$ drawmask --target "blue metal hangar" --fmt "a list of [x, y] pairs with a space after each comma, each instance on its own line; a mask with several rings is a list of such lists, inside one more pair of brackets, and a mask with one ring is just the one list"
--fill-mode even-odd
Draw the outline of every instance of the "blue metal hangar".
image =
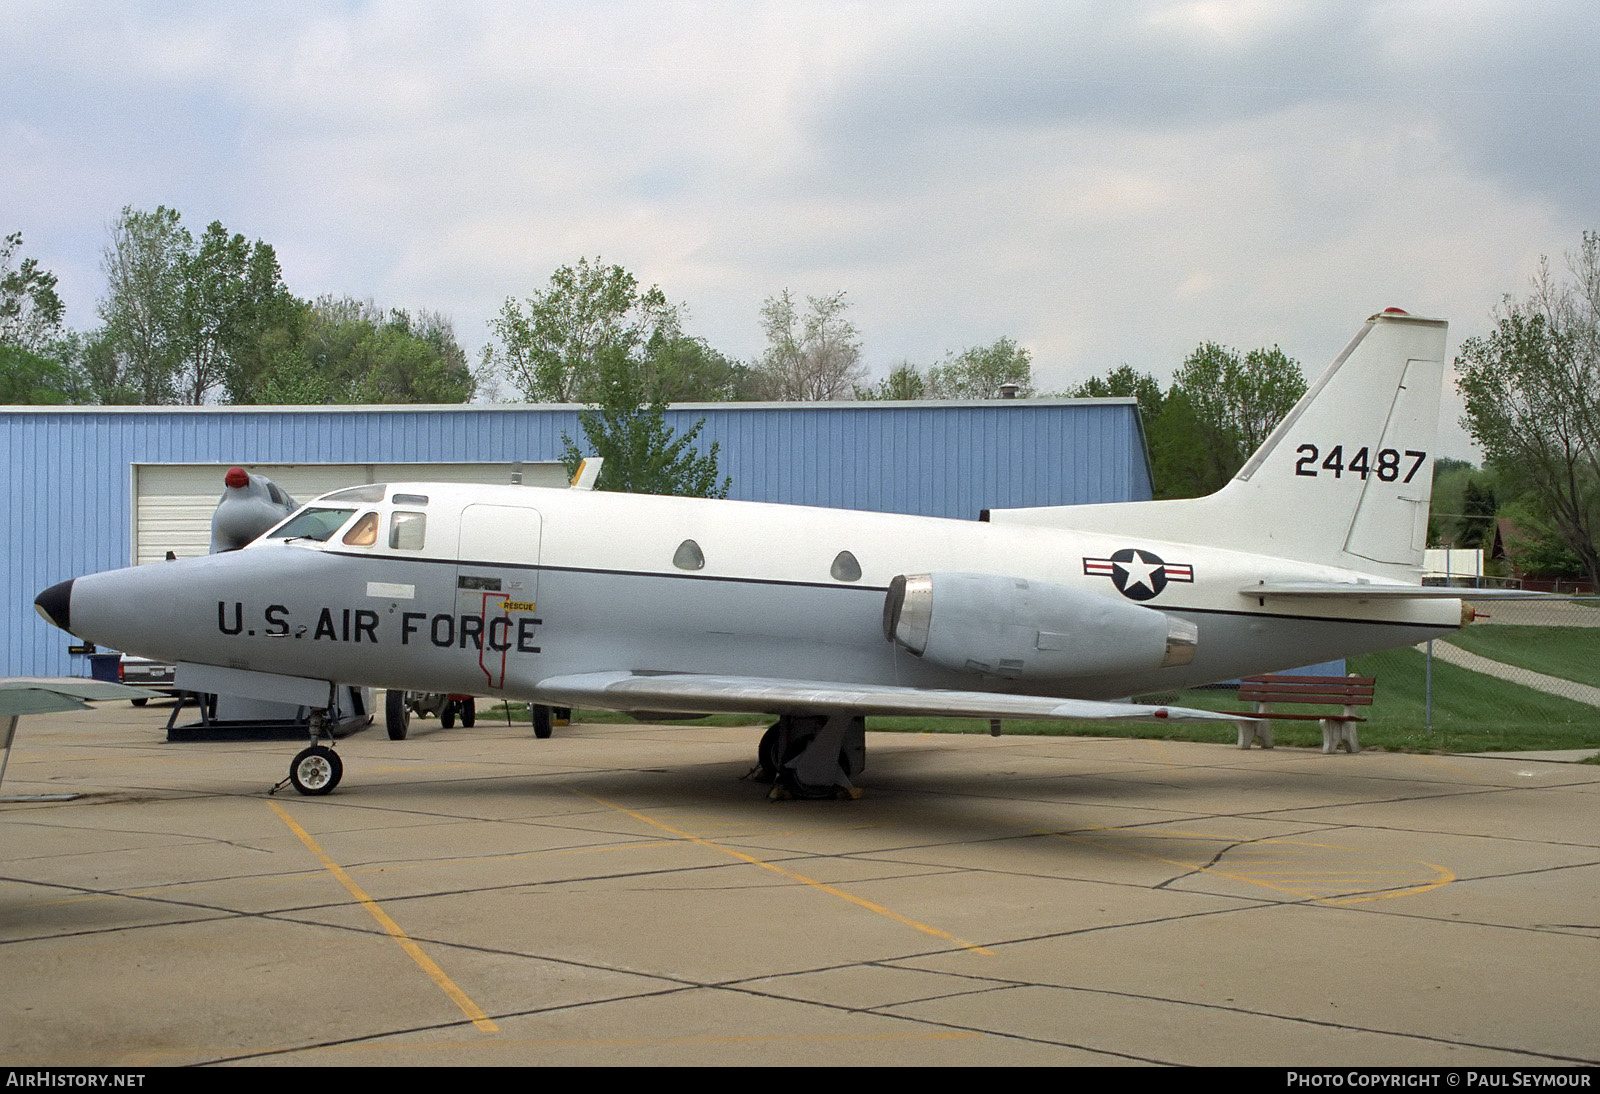
[[[508, 482], [519, 469], [525, 485], [564, 485], [563, 433], [582, 443], [577, 405], [502, 405], [254, 407], [0, 407], [5, 614], [0, 630], [0, 675], [88, 675], [85, 659], [68, 653], [69, 638], [35, 615], [32, 601], [39, 591], [70, 576], [207, 552], [210, 519], [229, 466], [263, 473], [302, 503], [332, 489], [369, 482], [430, 480]], [[699, 448], [719, 444], [719, 467], [734, 499], [976, 519], [982, 509], [1138, 500], [1151, 497], [1151, 475], [1136, 404], [1132, 399], [1026, 399], [961, 402], [724, 403], [675, 406], [666, 420], [680, 434], [704, 419]]]

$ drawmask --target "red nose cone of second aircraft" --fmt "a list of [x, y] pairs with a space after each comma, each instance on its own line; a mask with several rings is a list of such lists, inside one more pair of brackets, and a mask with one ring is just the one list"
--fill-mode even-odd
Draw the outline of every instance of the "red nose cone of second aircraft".
[[248, 485], [249, 479], [248, 473], [240, 467], [235, 466], [228, 469], [225, 475], [225, 486], [232, 488], [241, 488]]

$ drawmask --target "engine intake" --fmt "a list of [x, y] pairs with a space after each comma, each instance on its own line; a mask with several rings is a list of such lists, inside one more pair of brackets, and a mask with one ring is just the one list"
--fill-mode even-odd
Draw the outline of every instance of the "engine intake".
[[1114, 674], [1185, 665], [1194, 659], [1199, 631], [1194, 623], [1148, 607], [1069, 587], [998, 575], [939, 573], [897, 576], [891, 581], [885, 602], [883, 620], [884, 637], [928, 661], [953, 670], [1018, 679], [1040, 679]]

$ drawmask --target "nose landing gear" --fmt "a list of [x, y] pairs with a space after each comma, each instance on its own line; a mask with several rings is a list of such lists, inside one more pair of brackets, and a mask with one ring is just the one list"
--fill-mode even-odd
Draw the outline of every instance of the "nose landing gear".
[[292, 785], [299, 794], [311, 796], [326, 795], [336, 788], [342, 778], [343, 768], [341, 759], [333, 749], [320, 743], [325, 736], [331, 743], [332, 737], [326, 727], [325, 711], [313, 710], [308, 719], [311, 741], [310, 745], [297, 754], [291, 762], [288, 776], [273, 786], [269, 792], [274, 794], [286, 785]]

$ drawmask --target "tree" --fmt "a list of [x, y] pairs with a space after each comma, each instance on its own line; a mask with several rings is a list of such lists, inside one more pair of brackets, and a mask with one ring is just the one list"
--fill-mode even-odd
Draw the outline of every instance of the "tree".
[[678, 316], [658, 287], [640, 291], [636, 278], [619, 265], [604, 266], [598, 255], [593, 262], [583, 258], [574, 266], [563, 266], [552, 275], [547, 288], [520, 303], [509, 297], [491, 326], [501, 346], [490, 350], [488, 363], [502, 370], [529, 401], [594, 401], [605, 385], [601, 365], [615, 354], [630, 359], [663, 330], [676, 331]]
[[253, 389], [239, 393], [238, 401], [273, 403], [460, 403], [472, 398], [477, 384], [447, 317], [428, 311], [383, 310], [370, 301], [325, 296], [310, 304], [302, 303], [292, 321], [267, 329], [257, 343], [262, 370]]
[[[605, 459], [596, 488], [635, 493], [725, 498], [731, 480], [718, 477], [719, 444], [713, 443], [704, 455], [693, 448], [705, 419], [680, 436], [665, 423], [665, 404], [660, 400], [646, 401], [640, 371], [615, 345], [601, 353], [598, 403], [579, 413], [579, 421], [591, 452]], [[563, 432], [564, 460], [569, 475], [574, 475], [585, 454], [574, 441]]]
[[1068, 392], [1071, 397], [1134, 397], [1138, 401], [1150, 457], [1153, 493], [1156, 498], [1181, 498], [1208, 495], [1225, 485], [1307, 390], [1298, 364], [1276, 348], [1253, 350], [1242, 356], [1238, 351], [1207, 341], [1187, 357], [1165, 394], [1156, 379], [1125, 364]]
[[675, 402], [715, 402], [763, 398], [762, 378], [747, 365], [737, 362], [711, 347], [705, 339], [686, 335], [673, 324], [672, 328], [659, 330], [645, 348], [643, 360], [644, 397], [646, 401]]
[[24, 258], [15, 268], [12, 263], [23, 244], [22, 234], [18, 232], [5, 237], [0, 244], [0, 346], [8, 346], [37, 354], [46, 344], [59, 335], [64, 315], [64, 305], [55, 290], [57, 280], [54, 274], [41, 268], [34, 258]]
[[1584, 232], [1579, 250], [1567, 256], [1571, 280], [1557, 280], [1543, 260], [1527, 301], [1504, 300], [1493, 332], [1463, 343], [1456, 364], [1466, 412], [1463, 422], [1508, 487], [1526, 492], [1534, 518], [1544, 523], [1580, 562], [1590, 581], [1600, 587], [1600, 555], [1595, 536], [1600, 526], [1600, 233]]
[[15, 345], [0, 343], [0, 405], [57, 405], [73, 402], [77, 386], [71, 372], [58, 361], [50, 359]]
[[[1182, 392], [1192, 413], [1192, 430], [1187, 423], [1174, 423], [1175, 438], [1191, 432], [1199, 445], [1193, 452], [1199, 461], [1198, 485], [1205, 494], [1222, 487], [1243, 465], [1306, 391], [1306, 383], [1298, 365], [1278, 348], [1253, 350], [1241, 357], [1238, 351], [1207, 341], [1190, 354], [1174, 376], [1173, 390]], [[1180, 406], [1174, 410], [1186, 417]]]
[[199, 406], [220, 389], [237, 402], [262, 383], [262, 341], [267, 331], [290, 320], [295, 309], [271, 247], [258, 239], [254, 244], [214, 220], [196, 243], [176, 211], [160, 205], [153, 214], [125, 207], [111, 229], [111, 240], [102, 256], [109, 292], [98, 308], [105, 323], [104, 339], [111, 350], [113, 370], [101, 379], [108, 390], [136, 392], [143, 403], [185, 402]]
[[906, 361], [892, 369], [887, 378], [880, 380], [877, 386], [872, 388], [855, 387], [855, 398], [862, 400], [894, 401], [918, 400], [928, 398], [927, 380], [914, 364]]
[[1028, 397], [1035, 394], [1031, 370], [1030, 354], [1009, 338], [1002, 337], [990, 345], [971, 347], [955, 355], [948, 355], [943, 363], [929, 369], [927, 384], [930, 397], [942, 399], [991, 399], [1001, 397], [1004, 386], [1015, 385], [1017, 397]]
[[110, 229], [111, 240], [103, 252], [102, 263], [107, 280], [107, 295], [97, 307], [105, 326], [103, 343], [110, 352], [97, 384], [101, 391], [131, 394], [136, 402], [147, 404], [172, 403], [176, 390], [175, 376], [183, 353], [181, 327], [182, 295], [182, 265], [194, 244], [177, 211], [160, 206], [152, 213], [125, 207]]
[[860, 362], [861, 347], [855, 326], [845, 317], [850, 305], [842, 291], [823, 297], [807, 297], [808, 311], [802, 316], [790, 291], [785, 288], [778, 296], [766, 298], [761, 310], [762, 325], [769, 344], [758, 366], [772, 398], [788, 401], [823, 401], [851, 397], [865, 370]]
[[1006, 387], [1012, 387], [1016, 397], [1030, 397], [1036, 393], [1032, 379], [1030, 354], [1011, 339], [1002, 337], [990, 345], [969, 347], [958, 354], [949, 352], [942, 363], [931, 366], [925, 375], [908, 362], [902, 363], [874, 388], [855, 387], [857, 399], [992, 399], [1004, 397]]
[[1475, 476], [1467, 481], [1464, 487], [1459, 530], [1455, 538], [1456, 546], [1469, 549], [1485, 547], [1492, 538], [1493, 523], [1498, 509], [1496, 496], [1492, 486], [1482, 487]]
[[1164, 399], [1159, 382], [1151, 375], [1138, 372], [1125, 363], [1101, 377], [1094, 377], [1068, 392], [1068, 397], [1087, 398], [1131, 397], [1136, 399], [1147, 430], [1160, 416]]

